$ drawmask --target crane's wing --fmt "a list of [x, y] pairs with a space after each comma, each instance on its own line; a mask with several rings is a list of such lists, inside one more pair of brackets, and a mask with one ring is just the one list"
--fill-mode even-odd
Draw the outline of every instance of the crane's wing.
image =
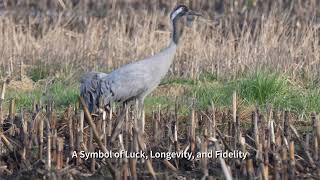
[[152, 82], [152, 68], [145, 67], [138, 64], [130, 64], [132, 65], [125, 66], [116, 70], [112, 72], [106, 77], [104, 77], [101, 81], [100, 94], [103, 99], [104, 105], [108, 105], [111, 102], [124, 102], [132, 100], [132, 99], [142, 97], [156, 82]]
[[106, 77], [108, 76], [108, 74], [100, 72], [89, 72], [82, 76], [81, 80], [80, 81], [80, 94], [83, 98], [90, 112], [92, 112], [94, 108], [94, 106], [98, 105], [100, 96], [100, 92], [99, 90], [101, 85], [100, 84], [101, 80]]

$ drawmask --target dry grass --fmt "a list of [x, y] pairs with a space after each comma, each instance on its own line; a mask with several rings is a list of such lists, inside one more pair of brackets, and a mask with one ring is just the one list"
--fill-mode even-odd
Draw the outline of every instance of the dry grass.
[[[224, 16], [209, 18], [218, 13], [203, 10], [205, 16], [197, 20], [192, 28], [186, 29], [170, 73], [175, 75], [189, 77], [196, 77], [202, 72], [206, 71], [217, 73], [219, 77], [229, 79], [247, 72], [256, 71], [260, 69], [266, 69], [288, 73], [294, 80], [313, 82], [319, 82], [319, 24], [315, 24], [317, 19], [307, 15], [308, 19], [298, 15], [305, 9], [290, 14], [280, 8], [274, 8], [269, 12], [261, 15], [258, 5], [243, 13], [238, 14], [230, 12], [228, 4]], [[88, 18], [83, 21], [83, 32], [70, 31], [70, 27], [78, 22], [71, 18], [73, 23], [66, 23], [66, 18], [60, 18], [50, 25], [29, 23], [29, 26], [14, 23], [13, 19], [6, 16], [1, 17], [0, 47], [2, 74], [6, 72], [19, 72], [21, 60], [25, 65], [38, 65], [42, 67], [49, 66], [49, 75], [53, 76], [62, 74], [70, 78], [79, 76], [79, 72], [91, 70], [110, 70], [123, 64], [152, 55], [168, 45], [170, 30], [167, 13], [159, 9], [152, 11], [130, 8], [126, 8], [109, 10], [107, 16], [100, 18]], [[35, 38], [35, 32], [41, 33], [41, 37]], [[203, 9], [200, 2], [199, 9]]]

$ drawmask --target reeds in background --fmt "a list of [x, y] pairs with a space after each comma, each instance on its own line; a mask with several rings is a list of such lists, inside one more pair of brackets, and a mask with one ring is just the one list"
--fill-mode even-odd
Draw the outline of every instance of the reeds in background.
[[[252, 1], [252, 5], [247, 1], [232, 4], [216, 1], [201, 1], [197, 3], [190, 1], [189, 3], [197, 10], [202, 11], [205, 16], [197, 20], [192, 28], [186, 29], [185, 34], [170, 72], [172, 75], [196, 78], [203, 72], [213, 72], [220, 78], [231, 79], [245, 73], [264, 69], [288, 73], [294, 80], [318, 83], [319, 74], [319, 25], [317, 12], [312, 3], [300, 2], [285, 3], [281, 1], [269, 2]], [[170, 33], [170, 27], [168, 17], [168, 12], [176, 3], [165, 3], [157, 0], [153, 6], [151, 2], [145, 4], [134, 1], [118, 1], [113, 5], [106, 2], [105, 7], [116, 7], [105, 9], [105, 15], [97, 17], [90, 14], [91, 10], [81, 11], [81, 3], [69, 9], [61, 9], [59, 1], [48, 10], [63, 14], [59, 16], [45, 15], [46, 9], [40, 8], [38, 4], [34, 10], [37, 16], [28, 16], [26, 21], [21, 20], [17, 22], [15, 16], [10, 14], [1, 16], [1, 62], [2, 72], [18, 72], [21, 63], [27, 68], [27, 72], [39, 65], [44, 70], [42, 77], [63, 73], [73, 77], [75, 73], [94, 69], [99, 70], [110, 70], [135, 59], [141, 59], [159, 51], [168, 44]], [[16, 7], [7, 5], [9, 10]], [[218, 3], [224, 5], [219, 9]], [[27, 12], [31, 11], [30, 8], [25, 8]]]

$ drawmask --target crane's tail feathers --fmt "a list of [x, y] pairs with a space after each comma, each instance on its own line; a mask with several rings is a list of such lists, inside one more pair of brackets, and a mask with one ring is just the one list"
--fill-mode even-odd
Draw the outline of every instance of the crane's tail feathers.
[[93, 112], [95, 106], [99, 106], [98, 101], [100, 97], [100, 91], [98, 90], [100, 87], [102, 79], [108, 76], [108, 74], [99, 72], [90, 72], [88, 73], [87, 73], [81, 78], [80, 83], [80, 94], [83, 98], [85, 102], [88, 107], [89, 112]]

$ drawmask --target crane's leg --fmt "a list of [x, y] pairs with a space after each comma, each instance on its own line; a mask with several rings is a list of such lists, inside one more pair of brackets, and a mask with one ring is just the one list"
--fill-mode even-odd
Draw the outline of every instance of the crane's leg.
[[142, 98], [138, 100], [139, 104], [138, 108], [139, 110], [139, 115], [138, 119], [139, 129], [142, 134], [144, 134], [144, 127], [145, 123], [144, 114], [144, 98]]
[[121, 132], [123, 126], [124, 120], [125, 122], [125, 117], [127, 109], [127, 106], [128, 102], [124, 102], [122, 105], [122, 106], [118, 115], [115, 121], [116, 122], [116, 126], [114, 128], [112, 132], [112, 134], [109, 141], [109, 145], [111, 145]]

